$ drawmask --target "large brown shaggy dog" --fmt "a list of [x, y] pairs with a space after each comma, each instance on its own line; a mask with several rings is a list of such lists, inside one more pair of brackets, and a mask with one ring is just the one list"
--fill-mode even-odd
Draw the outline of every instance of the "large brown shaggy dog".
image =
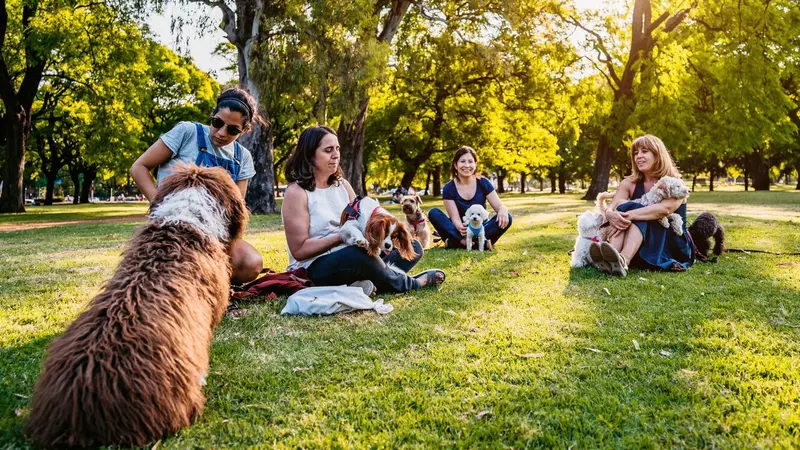
[[36, 386], [25, 434], [34, 443], [49, 447], [84, 447], [115, 444], [140, 446], [191, 425], [202, 411], [205, 401], [202, 391], [208, 369], [209, 352], [213, 331], [221, 319], [228, 303], [231, 271], [228, 253], [228, 243], [241, 236], [248, 219], [247, 210], [238, 188], [224, 170], [181, 166], [162, 182], [150, 210], [149, 222], [137, 230], [112, 278], [87, 308], [49, 348], [43, 371]]

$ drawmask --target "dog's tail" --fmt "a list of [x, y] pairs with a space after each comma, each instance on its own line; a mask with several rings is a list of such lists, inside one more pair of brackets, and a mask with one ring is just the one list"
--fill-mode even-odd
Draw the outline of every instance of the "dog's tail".
[[713, 252], [715, 255], [719, 255], [726, 250], [725, 243], [725, 231], [721, 224], [719, 224], [714, 234], [715, 246], [714, 244]]
[[614, 194], [610, 192], [600, 192], [597, 196], [595, 203], [597, 210], [601, 212], [605, 212], [608, 206], [608, 201], [614, 198]]

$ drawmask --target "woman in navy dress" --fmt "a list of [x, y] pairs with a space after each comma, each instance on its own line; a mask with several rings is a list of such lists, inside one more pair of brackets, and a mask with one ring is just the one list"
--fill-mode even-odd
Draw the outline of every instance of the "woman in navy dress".
[[484, 223], [485, 233], [487, 241], [487, 248], [491, 249], [493, 244], [504, 234], [511, 224], [512, 217], [500, 199], [493, 186], [489, 180], [477, 174], [477, 156], [475, 150], [465, 145], [456, 151], [451, 166], [452, 180], [444, 186], [442, 193], [446, 214], [438, 208], [434, 208], [429, 211], [428, 217], [431, 223], [445, 243], [445, 248], [466, 248], [466, 225], [462, 220], [467, 209], [472, 205], [479, 204], [485, 208], [487, 200], [495, 211], [496, 215]]
[[[645, 135], [634, 140], [631, 145], [632, 174], [624, 179], [620, 185], [606, 213], [606, 217], [612, 230], [606, 243], [593, 243], [590, 249], [590, 256], [593, 262], [603, 273], [625, 277], [629, 266], [645, 269], [667, 271], [684, 271], [694, 263], [694, 246], [686, 227], [686, 204], [684, 199], [666, 199], [660, 203], [648, 206], [644, 206], [627, 200], [641, 198], [662, 176], [681, 177], [663, 142], [655, 136]], [[683, 235], [679, 236], [670, 228], [665, 228], [656, 221], [673, 213], [679, 214], [683, 220]]]

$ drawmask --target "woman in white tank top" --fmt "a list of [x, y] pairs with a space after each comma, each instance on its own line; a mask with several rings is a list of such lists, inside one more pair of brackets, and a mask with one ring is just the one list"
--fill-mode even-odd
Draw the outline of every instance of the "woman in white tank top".
[[422, 258], [422, 246], [415, 240], [414, 247], [418, 257], [411, 261], [403, 260], [395, 250], [382, 259], [369, 256], [364, 249], [344, 245], [339, 235], [339, 227], [341, 214], [347, 204], [355, 198], [355, 193], [347, 181], [343, 179], [339, 161], [339, 147], [338, 138], [333, 130], [326, 126], [308, 127], [302, 132], [297, 147], [287, 162], [286, 177], [290, 183], [286, 191], [282, 208], [282, 216], [289, 256], [289, 270], [306, 269], [309, 278], [317, 286], [350, 284], [357, 281], [370, 280], [380, 292], [403, 292], [429, 285], [440, 285], [446, 276], [443, 271], [436, 269], [427, 271], [412, 277], [405, 274]]

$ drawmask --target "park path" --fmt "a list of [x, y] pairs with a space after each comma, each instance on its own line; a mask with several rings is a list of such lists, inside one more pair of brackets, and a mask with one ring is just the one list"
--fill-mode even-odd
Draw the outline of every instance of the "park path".
[[123, 222], [139, 220], [144, 220], [146, 216], [143, 214], [132, 214], [134, 215], [129, 215], [106, 218], [88, 219], [81, 220], [63, 221], [38, 222], [26, 223], [0, 224], [0, 233], [25, 230], [47, 228], [61, 226], [98, 223], [104, 223]]

